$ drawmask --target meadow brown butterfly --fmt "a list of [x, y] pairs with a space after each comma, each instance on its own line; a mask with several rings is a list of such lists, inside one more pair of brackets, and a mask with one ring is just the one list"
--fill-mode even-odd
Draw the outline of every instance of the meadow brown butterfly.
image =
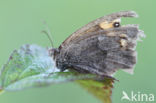
[[55, 48], [51, 49], [52, 56], [56, 63], [57, 68], [58, 68], [62, 71], [66, 70], [67, 69], [72, 69], [82, 73], [90, 73], [99, 75], [103, 76], [111, 76], [116, 70], [121, 69], [126, 71], [131, 74], [136, 63], [136, 52], [135, 50], [137, 42], [140, 38], [145, 36], [143, 32], [144, 31], [139, 30], [138, 25], [130, 24], [132, 25], [122, 25], [120, 24], [121, 20], [120, 21], [121, 17], [137, 17], [137, 14], [133, 11], [121, 11], [123, 12], [119, 12], [108, 15], [97, 19], [89, 23], [81, 28], [75, 32], [64, 41], [59, 47], [60, 48]]

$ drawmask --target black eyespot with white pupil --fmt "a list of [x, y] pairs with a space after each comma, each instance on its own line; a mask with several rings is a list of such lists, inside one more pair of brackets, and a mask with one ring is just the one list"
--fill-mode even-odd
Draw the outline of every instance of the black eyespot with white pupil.
[[120, 23], [118, 22], [116, 22], [112, 25], [115, 27], [120, 27]]

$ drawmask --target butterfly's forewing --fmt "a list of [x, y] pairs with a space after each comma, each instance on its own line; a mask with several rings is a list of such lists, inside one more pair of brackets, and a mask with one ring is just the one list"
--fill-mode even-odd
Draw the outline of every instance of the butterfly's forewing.
[[80, 29], [74, 33], [68, 38], [65, 40], [59, 49], [59, 54], [55, 55], [56, 61], [57, 66], [61, 69], [65, 69], [70, 68], [77, 70], [77, 71], [88, 72], [100, 75], [110, 75], [120, 68], [123, 69], [127, 70], [127, 69], [132, 71], [134, 66], [136, 62], [136, 54], [134, 50], [140, 32], [141, 32], [136, 25], [128, 25], [115, 28], [112, 26], [114, 22], [122, 17], [133, 17], [137, 15], [135, 13], [130, 11], [125, 11], [127, 12], [122, 12], [116, 13], [103, 17], [100, 18], [88, 24]]
[[[85, 34], [98, 31], [103, 29], [104, 27], [109, 28], [109, 27], [111, 28], [113, 23], [117, 21], [120, 22], [121, 17], [137, 17], [138, 15], [133, 11], [124, 11], [115, 13], [105, 16], [104, 16], [93, 21], [87, 24], [81, 28], [79, 29], [67, 38], [60, 46], [65, 47], [63, 46], [70, 45], [71, 42], [75, 41], [75, 38], [76, 40], [79, 36], [83, 36]], [[103, 24], [105, 24], [103, 28], [101, 28]]]

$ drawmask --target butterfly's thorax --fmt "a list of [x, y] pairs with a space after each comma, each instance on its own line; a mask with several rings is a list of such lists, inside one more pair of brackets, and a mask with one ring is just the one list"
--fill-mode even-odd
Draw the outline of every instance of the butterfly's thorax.
[[54, 48], [52, 49], [51, 50], [51, 55], [53, 60], [55, 61], [57, 68], [61, 70], [62, 71], [63, 71], [68, 68], [69, 68], [69, 64], [67, 60], [67, 58], [66, 60], [62, 54], [61, 52], [60, 54], [61, 48], [56, 49], [58, 48]]

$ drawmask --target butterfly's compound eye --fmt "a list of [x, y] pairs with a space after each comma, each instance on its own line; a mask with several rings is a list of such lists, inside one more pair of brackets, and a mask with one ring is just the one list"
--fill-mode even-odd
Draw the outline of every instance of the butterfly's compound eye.
[[116, 27], [120, 27], [120, 23], [118, 22], [114, 22], [113, 26]]

